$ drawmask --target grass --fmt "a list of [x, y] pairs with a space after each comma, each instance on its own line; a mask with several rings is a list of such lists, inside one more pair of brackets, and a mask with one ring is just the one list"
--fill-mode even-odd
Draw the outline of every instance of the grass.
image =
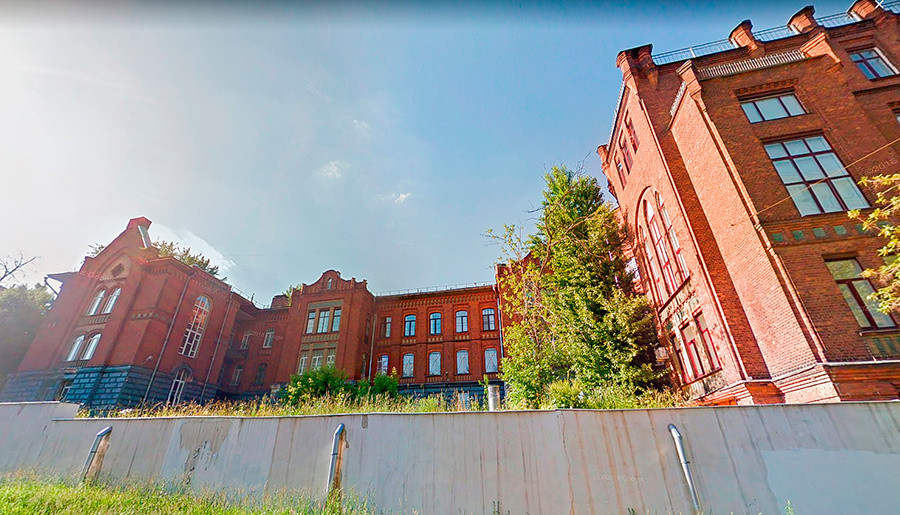
[[261, 499], [235, 495], [227, 496], [221, 492], [188, 493], [182, 488], [173, 488], [162, 485], [143, 484], [117, 485], [101, 482], [91, 484], [77, 485], [64, 480], [37, 476], [32, 474], [16, 474], [0, 478], [0, 514], [6, 515], [57, 514], [171, 514], [175, 513], [195, 515], [268, 514], [296, 514], [359, 515], [376, 513], [373, 509], [351, 497], [343, 498], [334, 495], [322, 504], [294, 495], [283, 494], [269, 495]]
[[[162, 404], [120, 410], [106, 413], [110, 416], [130, 418], [137, 417], [217, 416], [265, 417], [271, 416], [321, 415], [351, 413], [430, 413], [460, 411], [467, 411], [458, 401], [451, 402], [439, 396], [419, 398], [400, 396], [393, 398], [381, 396], [356, 400], [344, 395], [337, 395], [305, 400], [296, 405], [288, 405], [272, 400], [266, 399], [254, 401], [216, 401], [204, 404], [188, 403], [170, 406]], [[78, 417], [90, 417], [96, 415], [86, 410], [81, 410]], [[481, 408], [476, 404], [472, 409], [477, 410]]]

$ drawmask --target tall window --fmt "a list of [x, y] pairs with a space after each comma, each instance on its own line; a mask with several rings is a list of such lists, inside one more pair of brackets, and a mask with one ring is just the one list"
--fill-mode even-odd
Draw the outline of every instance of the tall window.
[[469, 374], [469, 367], [468, 350], [458, 350], [456, 356], [456, 372], [458, 375]]
[[415, 331], [416, 319], [415, 315], [406, 315], [404, 319], [404, 337], [415, 336]]
[[89, 339], [83, 355], [81, 359], [83, 360], [87, 360], [91, 359], [95, 352], [101, 337], [101, 333], [95, 334]]
[[676, 269], [679, 281], [683, 281], [686, 277], [690, 275], [686, 265], [683, 253], [672, 223], [666, 208], [658, 194], [657, 195], [657, 202], [665, 231], [668, 236], [668, 240], [675, 256]]
[[315, 320], [316, 314], [315, 310], [309, 310], [308, 315], [306, 329], [306, 334], [313, 334], [315, 327]]
[[441, 313], [431, 313], [429, 316], [429, 334], [434, 335], [441, 334]]
[[657, 268], [657, 263], [654, 250], [649, 239], [645, 237], [643, 226], [638, 229], [642, 248], [643, 246], [652, 287], [656, 294], [657, 298], [661, 304], [667, 297], [663, 294], [666, 292], [665, 285], [661, 279], [659, 272]]
[[334, 366], [335, 364], [336, 353], [336, 349], [329, 349], [326, 351], [325, 362], [326, 366]]
[[307, 367], [308, 357], [307, 353], [303, 353], [305, 354], [301, 355], [298, 367], [298, 374], [302, 374], [306, 371]]
[[484, 361], [485, 373], [494, 373], [498, 372], [498, 358], [497, 349], [493, 348], [489, 348], [484, 350]]
[[316, 370], [322, 367], [323, 363], [324, 350], [315, 350], [312, 354], [310, 366], [310, 370]]
[[189, 357], [195, 357], [207, 323], [211, 306], [209, 300], [203, 296], [199, 296], [195, 302], [191, 320], [186, 329], [183, 343], [179, 352]]
[[121, 288], [116, 288], [112, 293], [103, 308], [100, 314], [108, 314], [112, 311], [119, 296], [121, 292]]
[[871, 80], [889, 76], [896, 75], [897, 71], [877, 48], [870, 48], [849, 54], [851, 58], [867, 78]]
[[387, 316], [389, 317], [384, 317], [383, 325], [384, 329], [384, 337], [390, 337], [391, 335], [391, 329], [392, 317]]
[[802, 216], [823, 213], [837, 212], [868, 207], [868, 203], [823, 136], [816, 136], [806, 138], [766, 144], [765, 149], [798, 210]]
[[105, 290], [99, 290], [86, 311], [86, 315], [95, 315], [97, 312], [106, 294]]
[[332, 288], [332, 278], [328, 278], [326, 284], [326, 289], [331, 290]]
[[891, 316], [879, 311], [879, 305], [877, 301], [869, 298], [875, 292], [868, 280], [862, 277], [862, 269], [856, 259], [844, 259], [840, 260], [827, 261], [826, 264], [836, 282], [841, 293], [861, 328], [865, 329], [895, 327], [895, 322]]
[[619, 148], [622, 159], [624, 163], [624, 167], [626, 175], [629, 174], [633, 166], [633, 162], [632, 151], [626, 142], [626, 138], [625, 134], [622, 134], [619, 139]]
[[242, 338], [240, 349], [243, 350], [248, 349], [250, 345], [250, 343], [252, 336], [252, 331], [247, 330], [244, 334]]
[[330, 315], [330, 310], [320, 310], [319, 313], [318, 326], [317, 333], [323, 333], [328, 332], [329, 327]]
[[633, 150], [637, 151], [639, 144], [638, 138], [631, 119], [626, 113], [625, 120], [625, 125]]
[[254, 379], [254, 385], [258, 386], [263, 384], [265, 379], [265, 375], [267, 370], [267, 363], [262, 363], [258, 365], [258, 366], [256, 375]]
[[467, 311], [461, 310], [456, 312], [456, 333], [463, 333], [468, 332], [468, 322]]
[[266, 332], [263, 344], [263, 348], [272, 348], [275, 336], [275, 331], [273, 328], [269, 328]]
[[681, 342], [671, 335], [676, 345], [676, 352], [680, 361], [684, 380], [689, 382], [711, 373], [721, 368], [709, 331], [702, 313], [698, 313], [680, 328]]
[[759, 122], [801, 115], [806, 113], [793, 93], [746, 101], [741, 103], [742, 108], [751, 123], [757, 123]]
[[85, 335], [79, 335], [74, 341], [66, 358], [66, 361], [73, 361], [79, 358], [79, 352], [83, 344], [85, 339]]
[[496, 330], [496, 323], [495, 310], [492, 308], [486, 308], [482, 310], [483, 324], [483, 331], [492, 331]]
[[667, 293], [671, 293], [675, 291], [676, 287], [676, 280], [670, 256], [664, 239], [664, 235], [660, 229], [657, 214], [650, 201], [645, 199], [644, 201], [646, 221], [656, 258], [659, 264], [665, 284]]
[[429, 355], [429, 375], [435, 376], [437, 375], [441, 375], [441, 356], [440, 352], [431, 352]]
[[621, 183], [623, 188], [626, 186], [627, 179], [624, 167], [619, 159], [615, 159], [615, 164], [618, 174]]
[[174, 376], [167, 400], [167, 404], [177, 404], [181, 402], [184, 388], [188, 375], [187, 369], [180, 369]]
[[389, 359], [388, 355], [380, 355], [378, 361], [378, 366], [377, 373], [384, 374], [388, 374]]
[[334, 311], [331, 330], [333, 332], [339, 331], [341, 316], [341, 308], [335, 308]]
[[402, 371], [403, 377], [413, 377], [414, 373], [414, 353], [403, 354]]
[[231, 380], [231, 386], [239, 386], [240, 380], [243, 370], [243, 365], [238, 364], [234, 367]]

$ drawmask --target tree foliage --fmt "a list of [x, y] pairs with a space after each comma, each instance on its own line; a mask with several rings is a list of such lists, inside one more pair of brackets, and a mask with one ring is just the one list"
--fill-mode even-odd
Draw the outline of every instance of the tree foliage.
[[[860, 182], [863, 186], [869, 186], [876, 190], [876, 207], [866, 217], [862, 217], [858, 210], [851, 211], [849, 216], [862, 221], [863, 228], [867, 231], [875, 231], [887, 242], [878, 252], [885, 259], [885, 265], [864, 271], [864, 276], [875, 279], [880, 286], [872, 296], [880, 303], [880, 309], [886, 313], [900, 311], [900, 262], [897, 258], [900, 253], [900, 226], [897, 222], [900, 212], [900, 173], [864, 177]], [[895, 159], [893, 164], [897, 164]]]
[[[160, 241], [153, 244], [161, 257], [166, 256], [171, 256], [183, 263], [189, 266], [197, 266], [201, 269], [218, 278], [219, 272], [219, 267], [211, 264], [210, 259], [199, 253], [193, 253], [191, 247], [181, 247], [176, 242]], [[90, 257], [95, 257], [101, 253], [107, 246], [98, 243], [90, 245], [88, 255]], [[227, 280], [227, 277], [222, 277], [221, 280]]]
[[634, 291], [632, 274], [628, 271], [624, 251], [625, 235], [612, 206], [605, 201], [596, 179], [562, 167], [554, 167], [545, 176], [546, 188], [535, 233], [524, 237], [520, 228], [505, 225], [503, 233], [495, 236], [501, 243], [507, 262], [500, 274], [502, 297], [507, 323], [504, 330], [505, 355], [502, 378], [510, 385], [508, 403], [535, 409], [552, 404], [551, 384], [564, 381], [583, 392], [612, 387], [635, 392], [649, 385], [658, 376], [652, 371], [650, 355], [656, 342], [652, 310], [644, 297]]
[[383, 374], [377, 374], [370, 383], [366, 381], [349, 381], [347, 373], [332, 366], [326, 366], [315, 369], [308, 370], [301, 374], [292, 376], [290, 383], [282, 390], [281, 398], [286, 404], [295, 406], [313, 399], [329, 396], [343, 396], [355, 401], [366, 397], [386, 396], [392, 398], [398, 396], [398, 381], [396, 377]]
[[0, 385], [2, 385], [5, 375], [15, 369], [23, 357], [34, 336], [43, 316], [49, 308], [55, 297], [42, 285], [36, 285], [32, 288], [21, 285], [6, 289], [0, 290]]

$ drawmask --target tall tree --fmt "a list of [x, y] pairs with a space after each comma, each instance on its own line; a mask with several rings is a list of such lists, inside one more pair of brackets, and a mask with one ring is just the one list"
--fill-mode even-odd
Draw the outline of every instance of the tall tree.
[[535, 234], [523, 238], [520, 231], [508, 225], [499, 237], [509, 260], [501, 275], [504, 306], [511, 321], [504, 333], [506, 357], [503, 363], [503, 375], [510, 387], [510, 401], [531, 408], [541, 407], [547, 399], [549, 385], [556, 380], [572, 381], [589, 389], [612, 385], [636, 390], [649, 384], [657, 375], [652, 371], [648, 352], [656, 343], [652, 312], [644, 297], [634, 292], [632, 275], [627, 269], [624, 251], [625, 235], [612, 206], [605, 201], [596, 179], [562, 167], [554, 167], [545, 176], [546, 187]]
[[42, 285], [36, 285], [32, 288], [22, 285], [11, 288], [0, 290], [0, 389], [5, 379], [7, 374], [15, 370], [26, 352], [43, 317], [55, 297]]

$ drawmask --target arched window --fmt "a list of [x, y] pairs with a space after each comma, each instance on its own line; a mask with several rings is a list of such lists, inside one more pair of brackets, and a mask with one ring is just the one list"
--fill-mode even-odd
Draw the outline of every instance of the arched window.
[[176, 373], [171, 385], [169, 394], [167, 400], [167, 404], [177, 404], [181, 402], [182, 396], [186, 382], [188, 379], [188, 371], [185, 369], [181, 369]]
[[437, 335], [441, 334], [441, 313], [431, 313], [429, 317], [429, 333], [432, 335]]
[[101, 337], [100, 333], [95, 334], [89, 339], [83, 355], [81, 359], [84, 360], [88, 360], [92, 358], [99, 342]]
[[467, 311], [461, 310], [456, 312], [456, 333], [463, 333], [468, 332], [468, 328]]
[[486, 308], [482, 310], [483, 322], [483, 331], [492, 331], [496, 330], [496, 323], [495, 310], [492, 308]]
[[106, 294], [106, 290], [101, 290], [97, 292], [97, 293], [86, 312], [88, 316], [97, 314], [97, 312]]
[[690, 275], [686, 264], [682, 250], [670, 218], [661, 198], [657, 193], [656, 198], [663, 224], [664, 229], [668, 237], [668, 241], [675, 257], [675, 264], [679, 282], [681, 282]]
[[71, 348], [69, 353], [66, 358], [66, 361], [73, 361], [78, 359], [79, 352], [83, 344], [85, 339], [85, 335], [79, 335], [74, 341]]
[[332, 278], [328, 278], [326, 284], [326, 289], [331, 290], [332, 288]]
[[195, 357], [205, 329], [209, 316], [211, 308], [210, 300], [203, 296], [198, 296], [195, 302], [194, 308], [190, 322], [186, 329], [183, 343], [179, 352], [184, 355], [190, 357]]
[[101, 314], [108, 314], [112, 311], [119, 296], [121, 292], [121, 288], [116, 288], [112, 293], [104, 306], [103, 311], [102, 309]]
[[240, 347], [241, 351], [249, 348], [252, 335], [252, 331], [248, 330], [249, 331], [245, 331], [244, 335], [243, 335]]
[[646, 263], [649, 273], [649, 277], [651, 285], [659, 304], [662, 304], [665, 299], [664, 293], [665, 287], [661, 281], [659, 272], [657, 268], [653, 250], [648, 239], [646, 237], [643, 227], [639, 227], [639, 234], [640, 244], [644, 251]]
[[651, 203], [645, 199], [644, 204], [646, 221], [652, 246], [655, 251], [653, 255], [656, 259], [662, 274], [663, 281], [666, 287], [666, 294], [668, 295], [674, 292], [676, 287], [676, 282], [669, 253], [665, 241], [665, 236], [660, 229], [659, 221], [656, 212]]
[[406, 315], [404, 321], [404, 337], [415, 336], [416, 315]]
[[266, 331], [265, 338], [263, 344], [263, 348], [272, 348], [275, 336], [275, 330], [271, 328]]

